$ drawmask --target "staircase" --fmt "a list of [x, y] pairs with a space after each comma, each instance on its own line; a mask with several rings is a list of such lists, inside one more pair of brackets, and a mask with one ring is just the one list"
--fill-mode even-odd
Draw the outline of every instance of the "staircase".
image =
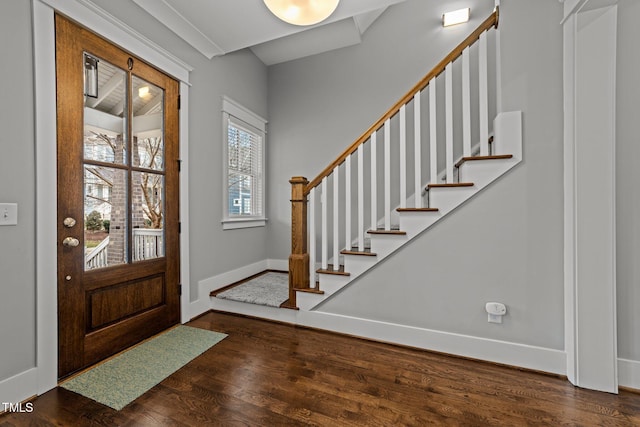
[[487, 19], [335, 160], [310, 182], [304, 177], [292, 177], [292, 252], [289, 258], [289, 307], [307, 311], [311, 310], [431, 227], [519, 163], [522, 158], [521, 112], [498, 112], [494, 97], [489, 97], [489, 87], [496, 87], [497, 65], [489, 60], [499, 16], [497, 10]]

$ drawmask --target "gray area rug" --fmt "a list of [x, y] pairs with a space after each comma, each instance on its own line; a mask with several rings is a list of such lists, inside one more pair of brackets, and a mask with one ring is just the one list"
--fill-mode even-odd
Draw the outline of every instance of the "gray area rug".
[[264, 274], [232, 288], [216, 295], [216, 298], [226, 299], [254, 304], [278, 307], [289, 298], [288, 273], [268, 272]]

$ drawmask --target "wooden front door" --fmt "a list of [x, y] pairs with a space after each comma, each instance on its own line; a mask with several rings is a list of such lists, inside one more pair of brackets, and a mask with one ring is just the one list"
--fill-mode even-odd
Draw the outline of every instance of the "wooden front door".
[[116, 353], [179, 322], [179, 197], [178, 82], [123, 50], [61, 16], [56, 16], [57, 130], [58, 208], [58, 267], [59, 377], [64, 377]]

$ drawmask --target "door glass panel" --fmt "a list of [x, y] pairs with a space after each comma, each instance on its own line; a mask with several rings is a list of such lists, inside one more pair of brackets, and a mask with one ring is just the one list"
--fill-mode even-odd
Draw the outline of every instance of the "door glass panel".
[[85, 270], [89, 270], [127, 263], [127, 177], [126, 170], [92, 165], [85, 165], [84, 170], [84, 236]]
[[164, 148], [163, 127], [164, 90], [136, 76], [132, 76], [132, 103], [133, 117], [132, 122], [133, 144], [133, 155], [132, 166], [164, 171]]
[[[96, 58], [97, 62], [92, 62], [97, 68], [97, 73], [86, 74], [84, 79], [91, 78], [97, 74], [97, 84], [96, 97], [84, 95], [84, 160], [121, 164], [126, 164], [127, 135], [127, 73], [107, 62]], [[84, 58], [91, 57], [86, 53]]]
[[164, 176], [159, 174], [147, 172], [137, 172], [132, 172], [132, 226], [133, 230], [132, 255], [132, 261], [140, 261], [164, 256]]

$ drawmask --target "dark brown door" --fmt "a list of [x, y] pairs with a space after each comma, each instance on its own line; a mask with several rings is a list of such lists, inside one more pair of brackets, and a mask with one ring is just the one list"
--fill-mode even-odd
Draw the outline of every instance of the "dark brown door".
[[58, 219], [58, 265], [59, 377], [63, 377], [114, 354], [177, 323], [179, 319], [179, 197], [178, 82], [83, 28], [60, 16], [56, 16]]

